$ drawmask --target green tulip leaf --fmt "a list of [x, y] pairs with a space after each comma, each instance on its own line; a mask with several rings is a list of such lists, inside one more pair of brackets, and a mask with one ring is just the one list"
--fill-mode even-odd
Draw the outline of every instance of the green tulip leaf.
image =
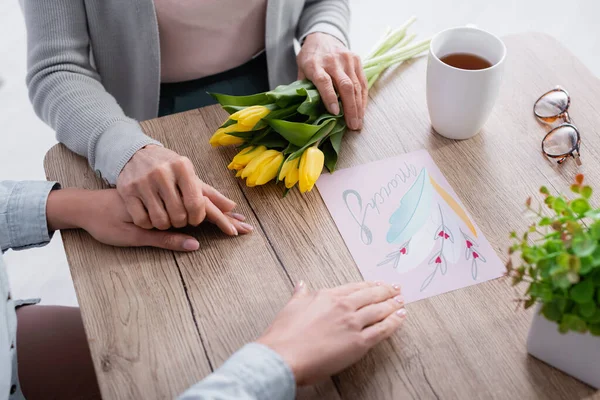
[[592, 301], [594, 294], [594, 285], [591, 279], [587, 279], [572, 287], [570, 291], [570, 296], [572, 300], [579, 304], [583, 304]]
[[592, 335], [596, 336], [600, 336], [600, 324], [592, 324], [594, 325], [589, 325], [589, 330]]
[[297, 111], [299, 113], [311, 117], [317, 118], [322, 112], [322, 105], [321, 98], [317, 89], [309, 90], [302, 88], [303, 89], [298, 89], [298, 93], [304, 93], [306, 99], [298, 106]]
[[283, 120], [269, 120], [268, 123], [273, 129], [289, 142], [300, 147], [304, 146], [321, 128], [321, 126], [296, 122], [292, 122]]
[[302, 155], [307, 148], [311, 146], [320, 141], [324, 140], [332, 131], [336, 125], [335, 121], [332, 120], [322, 126], [322, 128], [303, 146], [288, 157], [288, 161], [294, 160]]
[[274, 132], [271, 128], [264, 129], [266, 130], [251, 140], [251, 144], [256, 146], [260, 145], [264, 145], [268, 148], [285, 148], [290, 144], [286, 140], [281, 137], [278, 133]]
[[343, 119], [338, 119], [336, 126], [329, 136], [328, 140], [325, 141], [322, 149], [324, 153], [325, 157], [325, 165], [331, 174], [335, 171], [339, 154], [341, 148], [341, 144], [343, 136], [346, 130], [346, 126]]
[[[302, 102], [306, 97], [306, 91], [315, 89], [313, 83], [308, 80], [299, 80], [301, 81], [296, 81], [288, 85], [283, 85], [277, 86], [274, 90], [270, 91], [265, 94], [270, 100], [269, 102], [275, 102], [279, 107], [284, 108], [289, 106], [289, 105]], [[304, 89], [304, 91], [299, 93], [299, 89]]]
[[[231, 107], [235, 106], [244, 107], [256, 105], [265, 105], [269, 103], [272, 103], [266, 93], [261, 93], [245, 96], [233, 96], [224, 94], [214, 93], [207, 93], [212, 96], [223, 108], [227, 107], [231, 110], [234, 110]], [[238, 109], [232, 112], [228, 110], [228, 112], [232, 113], [240, 110]]]

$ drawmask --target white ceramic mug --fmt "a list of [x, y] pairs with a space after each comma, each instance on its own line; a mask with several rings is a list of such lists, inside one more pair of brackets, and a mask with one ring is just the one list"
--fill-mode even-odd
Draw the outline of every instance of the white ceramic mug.
[[[487, 32], [471, 26], [448, 29], [436, 35], [431, 42], [428, 61], [427, 76], [427, 102], [432, 125], [436, 132], [445, 137], [452, 139], [467, 139], [473, 137], [480, 131], [490, 114], [498, 95], [502, 78], [506, 51], [504, 43], [497, 37]], [[482, 57], [491, 63], [491, 67], [478, 70], [466, 70], [453, 67], [442, 62], [440, 58], [453, 53], [469, 53]]]

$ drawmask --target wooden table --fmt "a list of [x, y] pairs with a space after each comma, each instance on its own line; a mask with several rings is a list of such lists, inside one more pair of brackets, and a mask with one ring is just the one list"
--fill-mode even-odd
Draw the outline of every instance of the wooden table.
[[[143, 129], [166, 146], [192, 159], [201, 178], [238, 203], [241, 211], [257, 229], [253, 234], [236, 238], [226, 237], [208, 225], [191, 231], [200, 240], [200, 251], [184, 254], [152, 249], [119, 249], [99, 244], [83, 231], [66, 231], [63, 237], [102, 393], [106, 399], [135, 399], [172, 398], [222, 364], [236, 350], [259, 335], [289, 298], [295, 281], [303, 279], [315, 290], [362, 279], [317, 190], [303, 196], [294, 190], [283, 200], [281, 188], [273, 185], [248, 189], [225, 168], [235, 150], [210, 148], [207, 140], [226, 115], [217, 105], [164, 118], [143, 122]], [[506, 37], [509, 58], [500, 97], [483, 133], [467, 141], [458, 142], [444, 139], [431, 131], [425, 102], [425, 57], [386, 75], [371, 93], [363, 133], [346, 135], [339, 166], [343, 168], [426, 148], [498, 253], [505, 261], [509, 230], [525, 230], [524, 201], [544, 183], [554, 192], [565, 191], [578, 170], [597, 188], [600, 184], [600, 111], [600, 82], [567, 50], [550, 37], [538, 33]], [[593, 389], [526, 355], [525, 342], [532, 313], [514, 309], [517, 294], [506, 279], [499, 279], [408, 305], [409, 318], [402, 331], [374, 349], [360, 363], [318, 386], [300, 389], [300, 398], [364, 399], [581, 398], [593, 394]], [[532, 106], [537, 97], [559, 83], [572, 94], [571, 115], [582, 133], [582, 166], [578, 169], [572, 160], [558, 168], [539, 153], [545, 131], [532, 116]], [[49, 179], [60, 180], [64, 185], [98, 189], [103, 186], [83, 160], [59, 145], [50, 150], [44, 162]]]

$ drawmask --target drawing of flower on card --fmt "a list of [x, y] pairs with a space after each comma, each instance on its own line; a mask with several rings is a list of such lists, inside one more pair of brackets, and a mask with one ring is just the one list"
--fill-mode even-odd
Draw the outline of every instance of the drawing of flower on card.
[[[472, 275], [475, 280], [478, 265], [486, 260], [473, 247], [475, 241], [464, 233], [460, 226], [461, 222], [473, 236], [477, 238], [477, 233], [474, 225], [464, 210], [453, 197], [430, 176], [426, 168], [422, 168], [419, 174], [408, 191], [402, 196], [399, 206], [392, 214], [389, 219], [390, 226], [386, 236], [386, 241], [390, 244], [397, 245], [377, 266], [391, 266], [399, 273], [404, 273], [422, 266], [426, 273], [420, 288], [421, 292], [427, 289], [436, 277], [447, 275], [448, 267], [457, 263], [464, 253], [466, 259], [472, 258]], [[463, 252], [462, 248], [463, 242], [458, 240], [459, 233], [466, 246], [470, 246]]]

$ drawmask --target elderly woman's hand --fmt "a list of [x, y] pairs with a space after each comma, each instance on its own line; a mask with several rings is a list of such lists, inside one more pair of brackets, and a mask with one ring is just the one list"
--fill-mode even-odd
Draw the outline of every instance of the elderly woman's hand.
[[338, 100], [336, 90], [340, 95], [347, 125], [351, 130], [358, 130], [362, 128], [364, 115], [368, 97], [368, 84], [362, 66], [360, 58], [343, 45], [339, 40], [332, 36], [324, 33], [314, 33], [307, 36], [297, 59], [299, 74], [298, 79], [306, 78], [313, 82], [317, 88], [328, 111], [333, 114], [339, 114]]

